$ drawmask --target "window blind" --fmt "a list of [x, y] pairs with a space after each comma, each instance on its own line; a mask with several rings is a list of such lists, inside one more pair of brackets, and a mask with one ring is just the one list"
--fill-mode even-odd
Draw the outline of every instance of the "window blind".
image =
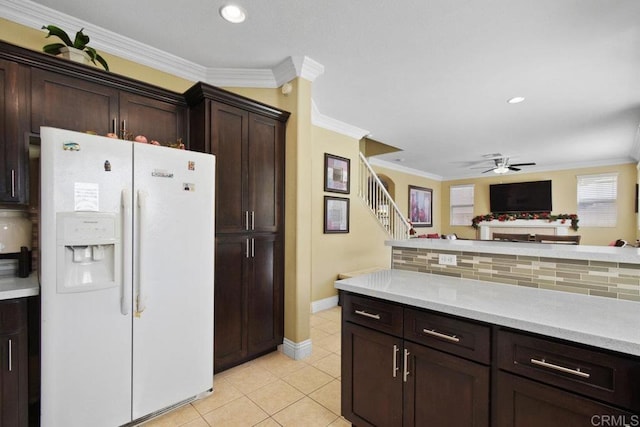
[[615, 227], [617, 223], [617, 174], [600, 174], [596, 175], [587, 175], [577, 176], [577, 198], [579, 222], [579, 226], [604, 227]]
[[470, 225], [473, 218], [474, 206], [474, 184], [469, 184], [467, 185], [450, 186], [450, 225]]

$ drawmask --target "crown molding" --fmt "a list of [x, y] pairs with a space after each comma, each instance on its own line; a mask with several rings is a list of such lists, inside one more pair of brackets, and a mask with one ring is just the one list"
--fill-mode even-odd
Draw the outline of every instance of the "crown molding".
[[631, 148], [630, 155], [636, 162], [640, 161], [640, 125], [639, 125], [636, 130], [636, 131], [633, 143]]
[[313, 125], [333, 131], [359, 140], [371, 132], [357, 127], [326, 116], [320, 113], [314, 101], [312, 100], [311, 120]]
[[[194, 82], [201, 81], [217, 86], [232, 87], [275, 88], [299, 76], [312, 82], [325, 72], [323, 65], [306, 56], [289, 57], [270, 69], [208, 68], [118, 34], [29, 0], [0, 0], [0, 16], [17, 23], [40, 30], [43, 24], [54, 22], [62, 28], [85, 28], [86, 32], [91, 35], [92, 45], [99, 50]], [[358, 139], [370, 133], [367, 131], [321, 114], [312, 100], [312, 124]]]
[[230, 68], [210, 68], [206, 70], [206, 77], [202, 80], [215, 86], [230, 87], [242, 87], [265, 88], [275, 88], [279, 86], [275, 78], [272, 70], [268, 69], [252, 69]]
[[28, 0], [0, 0], [0, 16], [23, 25], [40, 30], [43, 25], [53, 22], [64, 29], [75, 28], [84, 28], [91, 38], [91, 45], [95, 48], [104, 52], [192, 81], [203, 81], [206, 76], [206, 68], [200, 65], [184, 59], [89, 23]]
[[370, 164], [376, 166], [382, 167], [416, 176], [422, 177], [430, 179], [437, 181], [444, 181], [444, 178], [441, 176], [433, 174], [407, 167], [402, 166], [395, 163], [371, 157], [367, 159]]

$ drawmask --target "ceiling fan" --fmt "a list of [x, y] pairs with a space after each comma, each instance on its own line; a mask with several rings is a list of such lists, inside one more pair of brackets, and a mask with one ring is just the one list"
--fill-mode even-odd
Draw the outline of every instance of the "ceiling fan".
[[493, 160], [495, 164], [495, 167], [489, 169], [482, 172], [482, 173], [486, 173], [492, 171], [497, 174], [504, 174], [510, 171], [521, 171], [520, 166], [532, 166], [537, 164], [533, 162], [523, 163], [509, 164], [509, 157], [501, 156], [502, 157], [494, 158]]

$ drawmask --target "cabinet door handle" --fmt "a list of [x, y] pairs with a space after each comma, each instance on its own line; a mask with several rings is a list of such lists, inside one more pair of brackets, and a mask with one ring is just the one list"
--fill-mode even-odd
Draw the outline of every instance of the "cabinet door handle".
[[246, 238], [246, 242], [245, 253], [246, 258], [250, 258], [249, 254], [250, 250], [250, 247], [249, 238]]
[[245, 230], [249, 231], [249, 211], [245, 211]]
[[255, 258], [255, 240], [253, 237], [251, 240], [251, 258]]
[[410, 353], [405, 347], [404, 352], [404, 367], [403, 378], [403, 382], [407, 382], [407, 379], [410, 373], [409, 371], [408, 362], [409, 362], [408, 358], [410, 354]]
[[440, 333], [434, 330], [423, 329], [423, 333], [439, 338], [447, 340], [453, 342], [457, 343], [461, 340], [456, 336], [454, 335], [449, 335], [441, 333]]
[[12, 370], [12, 341], [10, 338], [8, 341], [8, 371], [11, 372]]
[[567, 368], [562, 366], [547, 362], [543, 359], [539, 360], [532, 358], [529, 361], [533, 364], [554, 370], [560, 371], [561, 372], [570, 374], [575, 375], [582, 378], [590, 378], [590, 374], [585, 372], [581, 372], [579, 368], [575, 369]]
[[113, 134], [117, 134], [116, 129], [116, 118], [113, 118], [112, 121], [112, 132]]
[[251, 211], [251, 230], [255, 230], [255, 211]]
[[397, 361], [398, 351], [399, 353], [399, 347], [396, 345], [394, 345], [393, 348], [393, 377], [395, 378], [397, 377], [397, 373], [399, 369]]
[[355, 310], [355, 313], [362, 316], [375, 319], [378, 320], [381, 318], [379, 314], [375, 314], [369, 313], [363, 310]]
[[121, 135], [121, 139], [127, 140], [128, 139], [127, 137], [126, 120], [122, 120]]
[[12, 169], [11, 172], [11, 197], [14, 198], [15, 196], [15, 169]]

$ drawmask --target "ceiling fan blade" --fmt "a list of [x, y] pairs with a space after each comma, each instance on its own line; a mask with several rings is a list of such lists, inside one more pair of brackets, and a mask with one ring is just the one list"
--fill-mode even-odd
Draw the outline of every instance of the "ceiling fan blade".
[[486, 173], [494, 170], [495, 169], [497, 168], [492, 168], [487, 170], [486, 170], [481, 173]]
[[531, 162], [529, 163], [524, 163], [512, 164], [509, 166], [532, 166], [537, 164], [535, 162]]
[[514, 171], [519, 171], [522, 169], [513, 166], [513, 165], [509, 166], [508, 165], [508, 169]]

